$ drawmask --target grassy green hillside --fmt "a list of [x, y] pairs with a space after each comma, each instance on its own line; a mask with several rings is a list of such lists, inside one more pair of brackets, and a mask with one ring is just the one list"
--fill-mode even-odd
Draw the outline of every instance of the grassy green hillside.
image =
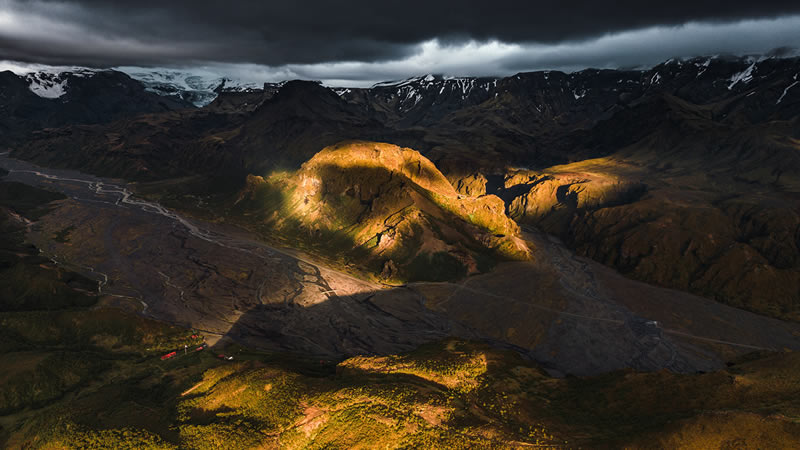
[[122, 382], [49, 407], [12, 433], [10, 443], [31, 445], [35, 448], [70, 448], [83, 445], [170, 448], [490, 448], [551, 447], [718, 448], [792, 448], [800, 439], [800, 358], [795, 354], [776, 354], [734, 364], [722, 372], [693, 375], [622, 372], [589, 378], [554, 379], [512, 353], [496, 350], [481, 344], [452, 340], [426, 346], [405, 355], [351, 358], [334, 366], [299, 360], [280, 360], [238, 348], [234, 362], [223, 362], [208, 354], [195, 354], [175, 362], [140, 362], [138, 378], [124, 377]]

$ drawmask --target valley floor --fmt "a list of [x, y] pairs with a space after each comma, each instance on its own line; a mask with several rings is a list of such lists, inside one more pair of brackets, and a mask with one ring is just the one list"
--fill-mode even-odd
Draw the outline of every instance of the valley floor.
[[514, 349], [548, 368], [552, 374], [593, 375], [629, 367], [640, 370], [668, 369], [682, 374], [722, 369], [726, 361], [752, 351], [800, 349], [800, 325], [770, 319], [680, 292], [632, 281], [599, 264], [576, 256], [554, 238], [529, 229], [524, 235], [535, 250], [533, 262], [505, 262], [491, 272], [467, 278], [459, 283], [416, 283], [394, 287], [379, 285], [324, 266], [295, 251], [271, 247], [236, 227], [186, 218], [153, 202], [137, 199], [120, 181], [104, 180], [76, 173], [48, 170], [6, 158], [0, 161], [12, 171], [7, 178], [62, 191], [71, 198], [60, 201], [29, 230], [28, 238], [58, 263], [98, 280], [104, 304], [137, 308], [146, 317], [204, 331], [211, 343], [224, 339], [267, 350], [335, 358], [364, 354], [393, 354], [450, 336], [485, 340]]

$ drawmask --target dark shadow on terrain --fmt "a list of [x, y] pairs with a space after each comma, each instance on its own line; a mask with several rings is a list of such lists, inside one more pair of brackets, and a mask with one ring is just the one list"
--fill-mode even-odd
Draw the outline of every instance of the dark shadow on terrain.
[[386, 355], [413, 350], [421, 345], [453, 336], [479, 338], [474, 332], [438, 313], [426, 308], [416, 293], [401, 287], [372, 292], [364, 292], [349, 296], [326, 294], [327, 298], [317, 304], [302, 306], [291, 299], [279, 305], [253, 305], [241, 315], [225, 334], [222, 343], [229, 339], [255, 349], [292, 353], [300, 359], [318, 358], [323, 361], [336, 360], [355, 355]]
[[497, 195], [505, 202], [507, 206], [516, 198], [529, 192], [536, 185], [549, 180], [553, 178], [549, 176], [544, 176], [530, 183], [522, 183], [506, 188], [502, 187], [498, 188]]
[[670, 191], [655, 192], [626, 203], [596, 209], [578, 210], [558, 227], [544, 220], [537, 224], [541, 229], [557, 235], [579, 254], [615, 268], [628, 276], [653, 284], [685, 291], [760, 314], [797, 322], [800, 318], [800, 299], [797, 288], [800, 284], [800, 246], [797, 232], [800, 220], [792, 200], [768, 202], [760, 195], [743, 192], [736, 195], [724, 194], [724, 200], [715, 201], [716, 194], [710, 192], [704, 193], [704, 198], [684, 203], [674, 202]]
[[41, 255], [36, 247], [25, 243], [26, 227], [50, 210], [50, 202], [65, 198], [63, 195], [15, 182], [0, 182], [0, 312], [46, 310], [54, 310], [72, 307], [86, 307], [95, 304], [97, 300], [93, 294], [97, 287], [97, 283], [77, 273], [64, 269]]
[[[0, 182], [0, 324], [0, 364], [3, 368], [0, 385], [0, 415], [6, 415], [28, 408], [38, 408], [48, 405], [81, 388], [110, 367], [114, 358], [95, 345], [93, 331], [103, 330], [105, 325], [94, 321], [90, 316], [101, 313], [89, 308], [97, 304], [97, 282], [64, 268], [41, 256], [37, 248], [25, 242], [26, 220], [38, 218], [47, 213], [51, 202], [65, 197], [59, 194], [19, 183]], [[115, 331], [123, 334], [127, 327], [115, 324]]]

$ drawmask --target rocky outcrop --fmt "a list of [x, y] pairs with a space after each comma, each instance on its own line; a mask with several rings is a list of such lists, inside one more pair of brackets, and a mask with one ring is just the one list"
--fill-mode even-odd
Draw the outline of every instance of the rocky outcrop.
[[467, 176], [451, 181], [456, 189], [458, 193], [472, 197], [478, 197], [487, 194], [487, 177], [480, 173], [474, 173]]
[[453, 279], [468, 274], [487, 270], [495, 259], [525, 259], [529, 257], [528, 245], [517, 237], [519, 229], [515, 222], [506, 216], [504, 201], [493, 195], [472, 198], [459, 195], [434, 164], [414, 150], [393, 145], [359, 141], [348, 141], [323, 149], [294, 173], [275, 173], [263, 181], [251, 176], [246, 193], [241, 194], [243, 208], [261, 210], [265, 223], [285, 235], [304, 241], [316, 242], [318, 247], [330, 255], [346, 255], [347, 261], [357, 258], [375, 274], [381, 273], [389, 282], [425, 279]]
[[644, 183], [620, 179], [616, 177], [602, 174], [583, 172], [550, 172], [514, 171], [506, 176], [504, 192], [509, 200], [508, 211], [509, 216], [520, 222], [536, 225], [549, 224], [545, 227], [552, 229], [565, 224], [579, 210], [595, 209], [621, 203], [627, 203], [642, 195], [646, 190]]

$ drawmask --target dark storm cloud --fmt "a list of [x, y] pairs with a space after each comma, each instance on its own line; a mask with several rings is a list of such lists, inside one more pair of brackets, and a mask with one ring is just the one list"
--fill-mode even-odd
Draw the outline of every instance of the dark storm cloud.
[[562, 43], [549, 46], [530, 46], [508, 55], [498, 65], [499, 71], [508, 73], [529, 70], [533, 68], [557, 68], [563, 70], [577, 70], [588, 67], [600, 68], [645, 67], [657, 64], [669, 58], [678, 57], [729, 54], [760, 54], [774, 56], [792, 56], [798, 53], [797, 47], [800, 43], [800, 16], [789, 16], [775, 19], [745, 20], [728, 23], [689, 23], [678, 26], [658, 26], [609, 34], [592, 40]]
[[84, 0], [36, 1], [0, 0], [0, 58], [37, 62], [99, 65], [219, 62], [253, 63], [273, 66], [351, 61], [372, 62], [404, 59], [418, 51], [420, 43], [435, 39], [442, 45], [472, 40], [548, 44], [586, 40], [617, 32], [659, 25], [677, 25], [692, 21], [727, 22], [747, 18], [773, 17], [800, 12], [800, 1], [693, 1], [667, 2], [619, 1], [602, 4], [596, 1], [564, 2], [510, 1], [505, 0], [444, 2], [428, 1], [381, 2], [360, 0], [347, 2], [319, 1], [283, 1], [279, 2], [186, 0]]

